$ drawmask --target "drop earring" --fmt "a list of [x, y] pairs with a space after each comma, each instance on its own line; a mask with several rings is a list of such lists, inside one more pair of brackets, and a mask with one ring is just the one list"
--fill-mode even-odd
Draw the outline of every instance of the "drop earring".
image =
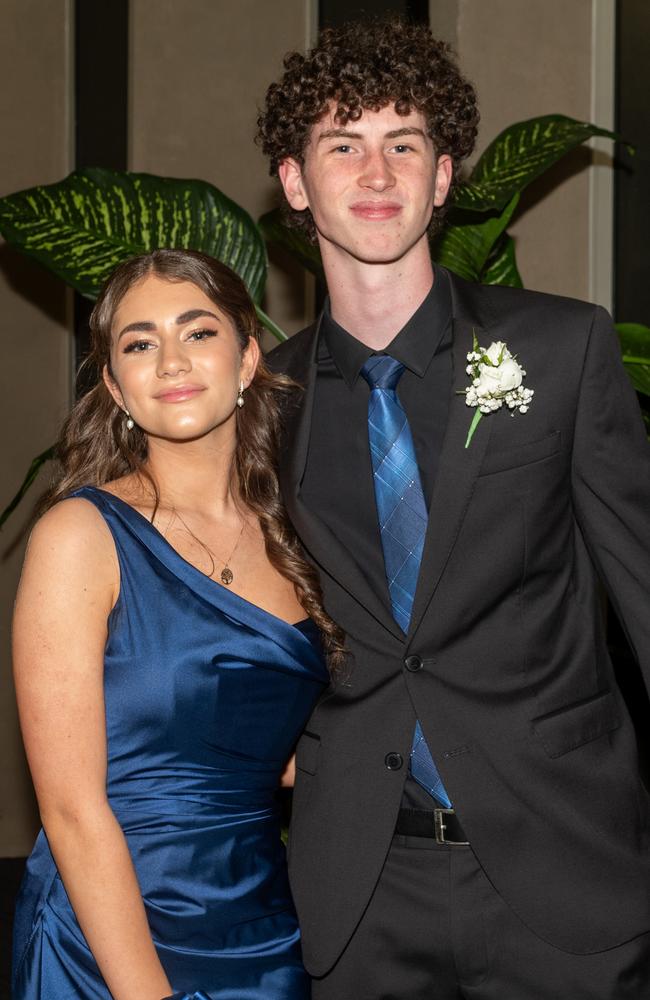
[[236, 401], [237, 406], [240, 408], [244, 405], [244, 385], [243, 381], [240, 381], [238, 395]]
[[127, 408], [124, 412], [126, 417], [125, 424], [126, 428], [128, 431], [132, 430], [134, 426], [134, 422]]

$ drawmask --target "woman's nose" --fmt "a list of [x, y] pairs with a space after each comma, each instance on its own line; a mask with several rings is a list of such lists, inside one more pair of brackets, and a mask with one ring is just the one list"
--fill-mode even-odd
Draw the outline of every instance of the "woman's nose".
[[191, 366], [189, 357], [182, 344], [177, 341], [161, 345], [158, 356], [157, 374], [160, 376], [168, 375], [173, 376], [184, 373], [190, 370]]

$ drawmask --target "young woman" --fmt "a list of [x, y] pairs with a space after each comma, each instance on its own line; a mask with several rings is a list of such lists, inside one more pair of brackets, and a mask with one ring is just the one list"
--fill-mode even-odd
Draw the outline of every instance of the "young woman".
[[159, 250], [121, 264], [104, 287], [90, 320], [98, 384], [78, 402], [66, 424], [59, 448], [61, 471], [30, 541], [16, 606], [14, 633], [15, 676], [22, 729], [43, 823], [19, 896], [14, 946], [15, 999], [158, 1000], [177, 991], [218, 1000], [302, 1000], [310, 996], [286, 874], [275, 795], [296, 739], [328, 678], [323, 652], [341, 658], [341, 634], [323, 610], [316, 575], [302, 556], [280, 503], [274, 465], [280, 396], [292, 387], [287, 379], [271, 375], [260, 359], [256, 313], [241, 281], [219, 262], [190, 251]]

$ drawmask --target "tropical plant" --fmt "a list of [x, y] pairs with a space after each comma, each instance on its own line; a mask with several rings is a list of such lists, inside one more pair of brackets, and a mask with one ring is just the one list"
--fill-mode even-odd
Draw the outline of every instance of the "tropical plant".
[[[318, 249], [299, 233], [286, 227], [278, 210], [265, 214], [257, 225], [246, 212], [211, 184], [198, 180], [168, 179], [146, 174], [117, 172], [101, 168], [88, 168], [75, 172], [59, 183], [34, 188], [0, 198], [0, 232], [7, 241], [48, 268], [89, 299], [95, 298], [104, 280], [118, 263], [133, 255], [164, 246], [191, 248], [211, 254], [233, 268], [247, 284], [262, 323], [280, 340], [286, 336], [260, 307], [267, 273], [266, 242], [280, 244], [312, 273], [323, 275]], [[514, 241], [506, 231], [523, 190], [567, 153], [595, 135], [616, 139], [615, 133], [560, 115], [550, 115], [514, 124], [498, 135], [478, 160], [469, 177], [458, 186], [444, 231], [431, 247], [434, 259], [468, 280], [522, 286], [516, 263]], [[637, 390], [650, 398], [650, 329], [637, 324], [619, 325], [624, 361]], [[34, 460], [16, 497], [0, 517], [0, 526], [18, 504], [44, 462], [52, 456], [51, 448]]]

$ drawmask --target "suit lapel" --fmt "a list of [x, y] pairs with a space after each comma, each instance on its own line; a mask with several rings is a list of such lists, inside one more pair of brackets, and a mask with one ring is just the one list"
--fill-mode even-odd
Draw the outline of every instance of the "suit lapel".
[[320, 321], [311, 328], [309, 343], [303, 343], [287, 373], [304, 388], [300, 400], [287, 416], [284, 431], [285, 448], [280, 465], [280, 483], [284, 502], [292, 522], [307, 552], [344, 589], [396, 637], [403, 639], [403, 634], [393, 618], [391, 612], [348, 550], [320, 517], [303, 502], [300, 491], [307, 461], [314, 402], [317, 367], [317, 354]]
[[462, 525], [491, 434], [493, 422], [489, 417], [481, 420], [467, 450], [465, 442], [474, 411], [466, 406], [463, 395], [457, 393], [468, 385], [466, 354], [472, 349], [473, 333], [481, 342], [481, 332], [489, 323], [478, 315], [463, 287], [475, 291], [473, 287], [462, 284], [450, 273], [452, 292], [453, 336], [452, 359], [453, 371], [447, 423], [429, 514], [427, 531], [409, 631], [409, 639], [415, 634], [437, 587]]

